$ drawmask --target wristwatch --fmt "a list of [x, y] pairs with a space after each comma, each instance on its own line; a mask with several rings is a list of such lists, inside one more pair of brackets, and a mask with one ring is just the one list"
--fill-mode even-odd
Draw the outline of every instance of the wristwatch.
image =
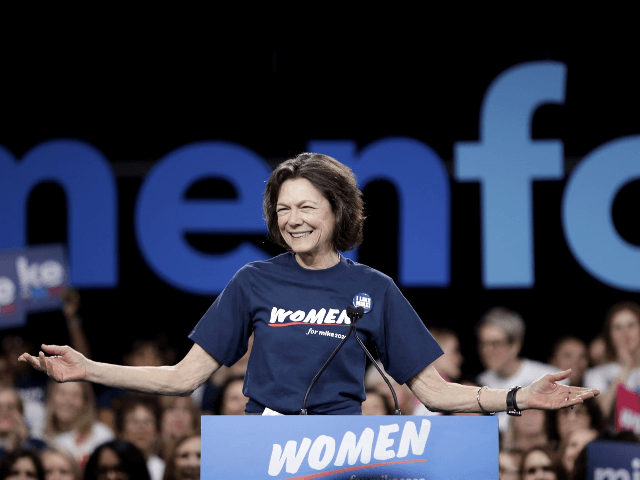
[[515, 386], [509, 390], [506, 398], [507, 410], [507, 414], [513, 416], [522, 416], [522, 411], [518, 407], [516, 403], [516, 393], [522, 386]]

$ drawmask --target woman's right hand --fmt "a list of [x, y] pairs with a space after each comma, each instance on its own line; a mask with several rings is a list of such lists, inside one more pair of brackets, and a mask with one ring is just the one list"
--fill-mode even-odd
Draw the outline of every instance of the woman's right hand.
[[[87, 379], [87, 360], [85, 356], [68, 346], [43, 345], [38, 357], [35, 357], [27, 353], [23, 353], [19, 358], [19, 361], [27, 362], [31, 364], [33, 368], [43, 372], [58, 382], [79, 381]], [[43, 351], [52, 356], [47, 357]]]

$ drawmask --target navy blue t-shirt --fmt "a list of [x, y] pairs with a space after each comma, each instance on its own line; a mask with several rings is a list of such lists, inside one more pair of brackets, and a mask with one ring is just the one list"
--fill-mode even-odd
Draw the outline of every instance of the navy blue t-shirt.
[[[251, 332], [255, 335], [244, 384], [244, 395], [250, 398], [246, 408], [247, 412], [260, 412], [266, 407], [281, 413], [292, 414], [299, 412], [309, 384], [350, 328], [350, 321], [346, 315], [347, 306], [353, 304], [355, 295], [366, 294], [371, 300], [371, 308], [357, 323], [358, 336], [366, 343], [372, 341], [388, 374], [402, 385], [444, 353], [390, 277], [375, 270], [342, 257], [338, 264], [328, 269], [316, 270], [305, 269], [296, 262], [294, 254], [286, 253], [266, 261], [249, 263], [239, 270], [188, 336], [224, 365], [231, 366], [246, 353]], [[313, 387], [307, 401], [309, 414], [360, 414], [365, 394], [363, 382], [367, 358], [354, 338], [349, 338]]]

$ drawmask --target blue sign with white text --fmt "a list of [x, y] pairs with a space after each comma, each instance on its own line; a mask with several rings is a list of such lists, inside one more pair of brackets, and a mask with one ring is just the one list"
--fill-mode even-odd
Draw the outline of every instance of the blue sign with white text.
[[498, 426], [496, 417], [470, 416], [202, 416], [202, 453], [201, 478], [288, 479], [324, 478], [333, 480], [378, 478], [388, 480], [403, 478], [420, 479], [495, 479], [498, 475]]

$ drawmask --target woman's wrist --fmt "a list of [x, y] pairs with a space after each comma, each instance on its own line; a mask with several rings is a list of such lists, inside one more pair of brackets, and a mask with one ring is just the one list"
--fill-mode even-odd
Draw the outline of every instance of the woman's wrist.
[[529, 386], [518, 389], [516, 392], [515, 397], [516, 404], [519, 410], [524, 410], [529, 409], [528, 401], [529, 397]]

